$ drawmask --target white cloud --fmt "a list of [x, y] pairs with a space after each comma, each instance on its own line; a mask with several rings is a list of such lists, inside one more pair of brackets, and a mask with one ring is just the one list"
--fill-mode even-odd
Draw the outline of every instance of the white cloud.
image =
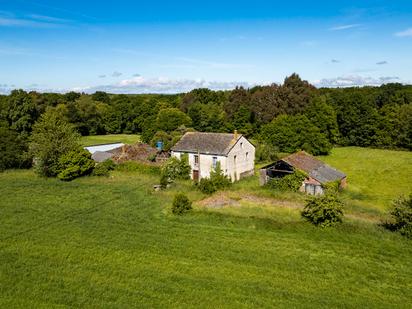
[[118, 77], [122, 75], [122, 73], [117, 71], [116, 71], [112, 73], [112, 77]]
[[345, 30], [358, 27], [361, 25], [359, 24], [349, 24], [345, 25], [342, 25], [333, 27], [328, 30], [334, 31], [338, 31]]
[[412, 37], [412, 28], [409, 28], [405, 30], [400, 32], [395, 33], [395, 36], [400, 37]]
[[21, 16], [16, 16], [15, 14], [8, 12], [0, 11], [0, 26], [7, 27], [22, 27], [43, 28], [47, 28], [61, 26], [71, 22], [71, 20], [65, 19], [49, 16], [36, 14], [32, 14]]
[[57, 23], [67, 23], [72, 21], [70, 20], [61, 18], [50, 16], [35, 14], [31, 14], [27, 16], [32, 19], [46, 22]]
[[87, 93], [92, 93], [96, 91], [105, 91], [111, 93], [122, 93], [126, 94], [139, 93], [178, 93], [187, 92], [197, 88], [208, 88], [214, 90], [227, 90], [235, 88], [237, 86], [250, 87], [254, 85], [244, 82], [235, 82], [213, 81], [208, 81], [201, 79], [174, 79], [162, 77], [154, 78], [146, 78], [142, 76], [138, 76], [130, 79], [123, 80], [116, 84], [87, 87], [76, 87], [75, 91], [83, 91]]
[[312, 81], [313, 84], [318, 87], [343, 87], [364, 86], [379, 86], [386, 83], [401, 82], [400, 78], [395, 76], [388, 76], [375, 78], [371, 77], [365, 77], [357, 75], [347, 75], [349, 76], [344, 76], [333, 78], [326, 78], [319, 80]]

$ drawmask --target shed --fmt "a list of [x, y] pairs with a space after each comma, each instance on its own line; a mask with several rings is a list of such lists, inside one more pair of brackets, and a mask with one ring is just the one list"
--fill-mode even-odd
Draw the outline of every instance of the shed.
[[301, 151], [290, 155], [278, 161], [264, 167], [260, 171], [260, 184], [265, 185], [271, 178], [282, 177], [294, 173], [296, 169], [305, 172], [308, 176], [303, 182], [300, 191], [315, 195], [324, 193], [323, 186], [328, 183], [338, 181], [340, 188], [346, 187], [346, 175], [342, 172], [328, 165], [322, 161], [314, 157], [303, 151]]

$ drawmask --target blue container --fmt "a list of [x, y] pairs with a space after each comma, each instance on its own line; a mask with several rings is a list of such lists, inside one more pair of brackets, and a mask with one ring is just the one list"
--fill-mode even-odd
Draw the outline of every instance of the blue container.
[[156, 147], [158, 151], [162, 151], [163, 149], [163, 142], [161, 141], [157, 141], [156, 143]]

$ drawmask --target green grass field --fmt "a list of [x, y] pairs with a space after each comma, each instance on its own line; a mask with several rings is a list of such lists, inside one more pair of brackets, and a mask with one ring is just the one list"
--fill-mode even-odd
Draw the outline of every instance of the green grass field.
[[[52, 179], [37, 178], [31, 171], [6, 171], [0, 177], [0, 307], [159, 307], [229, 307], [236, 308], [259, 307], [326, 307], [409, 308], [412, 304], [412, 242], [375, 224], [354, 220], [347, 220], [337, 228], [319, 229], [301, 220], [296, 209], [281, 208], [259, 205], [264, 200], [254, 201], [240, 200], [241, 206], [224, 209], [206, 210], [197, 206], [205, 196], [194, 190], [190, 182], [180, 182], [165, 192], [153, 192], [152, 185], [158, 182], [158, 176], [136, 172], [114, 172], [110, 178], [87, 177], [67, 183]], [[387, 200], [411, 189], [410, 178], [406, 173], [412, 154], [353, 148], [338, 148], [325, 160], [348, 173], [350, 186], [345, 194], [345, 203], [358, 203], [356, 207], [371, 209], [377, 200], [376, 211], [383, 212]], [[280, 198], [299, 201], [304, 199], [293, 195], [278, 195], [257, 187], [256, 176], [236, 184], [228, 194], [238, 201], [240, 195], [253, 193], [264, 198]], [[171, 216], [169, 209], [173, 195], [179, 191], [185, 191], [196, 204], [194, 212], [182, 217]], [[375, 177], [387, 163], [400, 167], [402, 171], [387, 167], [387, 187]], [[352, 161], [368, 158], [361, 168]], [[377, 182], [376, 189], [370, 189], [368, 182]]]
[[81, 142], [83, 146], [87, 146], [101, 144], [120, 142], [128, 144], [133, 144], [139, 141], [140, 141], [140, 135], [130, 134], [115, 134], [111, 135], [104, 135], [86, 136], [82, 136], [81, 138]]
[[412, 191], [412, 152], [374, 149], [367, 149], [356, 147], [347, 147], [343, 148], [334, 148], [330, 156], [322, 157], [321, 159], [333, 166], [345, 172], [348, 178], [348, 187], [345, 193], [346, 197], [351, 200], [352, 204], [372, 209], [385, 210], [390, 204], [392, 200], [403, 194], [407, 194]]

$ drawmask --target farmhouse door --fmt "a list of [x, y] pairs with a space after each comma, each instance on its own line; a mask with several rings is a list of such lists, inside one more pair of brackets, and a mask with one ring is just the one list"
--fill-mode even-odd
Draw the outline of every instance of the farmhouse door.
[[200, 181], [199, 180], [199, 170], [193, 170], [193, 180], [196, 182]]

